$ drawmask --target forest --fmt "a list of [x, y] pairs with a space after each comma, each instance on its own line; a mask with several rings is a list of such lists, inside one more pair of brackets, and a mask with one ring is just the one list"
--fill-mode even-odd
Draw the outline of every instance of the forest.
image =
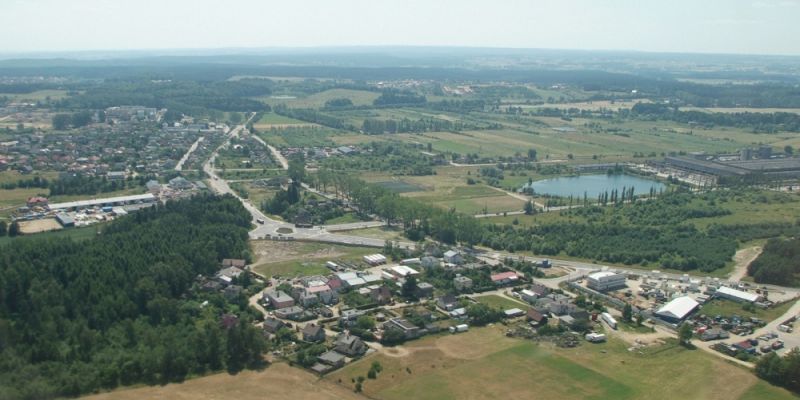
[[748, 267], [748, 275], [752, 276], [757, 283], [767, 283], [786, 286], [800, 286], [800, 238], [783, 239], [777, 238], [772, 238], [767, 242], [758, 258], [751, 263]]
[[[243, 368], [260, 366], [265, 344], [261, 333], [249, 323], [245, 297], [233, 305], [217, 294], [201, 294], [192, 286], [196, 276], [214, 274], [221, 259], [248, 257], [247, 232], [250, 222], [249, 214], [235, 198], [204, 195], [143, 210], [105, 226], [99, 236], [80, 242], [69, 240], [35, 240], [13, 241], [0, 251], [0, 399], [42, 399], [77, 395], [136, 383], [157, 384], [181, 381], [188, 377], [225, 369], [234, 372]], [[219, 322], [223, 313], [239, 310], [239, 323], [224, 326]], [[210, 300], [206, 307], [199, 306], [204, 300]]]

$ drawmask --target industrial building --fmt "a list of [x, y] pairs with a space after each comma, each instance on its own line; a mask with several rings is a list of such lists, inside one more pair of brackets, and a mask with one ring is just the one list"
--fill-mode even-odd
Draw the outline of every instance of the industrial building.
[[622, 288], [626, 286], [626, 277], [625, 275], [607, 271], [591, 273], [587, 278], [587, 286], [588, 288], [602, 292]]
[[722, 286], [714, 293], [717, 297], [726, 299], [738, 302], [747, 302], [752, 303], [756, 302], [760, 300], [760, 296], [758, 294], [750, 293], [736, 289], [728, 287]]
[[116, 197], [74, 201], [73, 202], [55, 203], [49, 205], [50, 210], [77, 210], [94, 207], [115, 206], [138, 204], [147, 204], [156, 202], [156, 197], [151, 193], [145, 193], [147, 194], [124, 196]]
[[780, 158], [748, 159], [743, 156], [741, 160], [723, 161], [719, 158], [709, 157], [702, 158], [682, 157], [666, 157], [664, 163], [668, 166], [690, 172], [713, 175], [725, 179], [743, 179], [759, 177], [770, 179], [800, 178], [800, 158]]
[[662, 319], [671, 323], [679, 323], [685, 319], [690, 314], [698, 308], [700, 304], [692, 298], [687, 296], [679, 297], [672, 300], [657, 310], [655, 314]]

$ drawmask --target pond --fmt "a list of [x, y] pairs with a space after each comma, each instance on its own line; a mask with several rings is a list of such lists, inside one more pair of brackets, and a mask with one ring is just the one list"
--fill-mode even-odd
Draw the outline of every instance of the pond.
[[[567, 197], [571, 195], [576, 198], [582, 198], [585, 192], [589, 199], [596, 199], [600, 193], [608, 191], [609, 193], [615, 189], [620, 190], [634, 186], [634, 195], [648, 194], [651, 188], [655, 188], [657, 191], [666, 188], [664, 184], [658, 181], [631, 175], [621, 174], [615, 175], [599, 174], [595, 175], [587, 175], [560, 177], [532, 182], [533, 191], [538, 194], [547, 194], [556, 196]], [[528, 183], [523, 188], [528, 187]]]

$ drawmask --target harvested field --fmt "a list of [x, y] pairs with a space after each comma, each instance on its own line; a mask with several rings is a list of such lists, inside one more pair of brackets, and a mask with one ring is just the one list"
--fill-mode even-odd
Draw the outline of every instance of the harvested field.
[[56, 220], [51, 218], [43, 219], [29, 221], [24, 221], [19, 223], [20, 231], [24, 234], [32, 234], [49, 231], [58, 230], [62, 229], [62, 227]]

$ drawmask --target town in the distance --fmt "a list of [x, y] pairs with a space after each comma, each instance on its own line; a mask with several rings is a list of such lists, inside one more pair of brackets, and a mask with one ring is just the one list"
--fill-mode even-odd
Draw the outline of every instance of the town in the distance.
[[0, 60], [0, 399], [278, 398], [357, 399], [541, 398], [546, 399], [793, 399], [800, 391], [800, 229], [800, 57], [698, 55], [517, 50], [449, 50], [441, 58], [413, 47], [351, 51], [175, 56], [115, 56], [113, 64], [94, 58]]

